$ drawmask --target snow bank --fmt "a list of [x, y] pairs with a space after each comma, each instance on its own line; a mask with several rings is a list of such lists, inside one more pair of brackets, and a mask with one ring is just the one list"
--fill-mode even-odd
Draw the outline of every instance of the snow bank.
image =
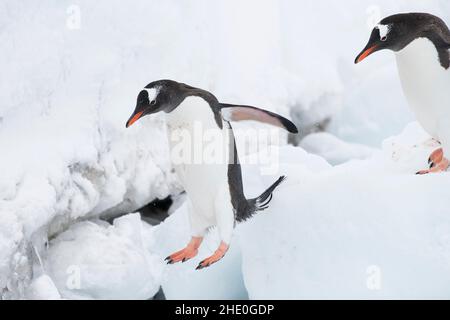
[[[257, 216], [249, 222], [239, 226], [239, 242], [242, 254], [244, 280], [250, 299], [392, 299], [433, 298], [448, 299], [450, 295], [450, 223], [448, 190], [450, 186], [449, 174], [422, 176], [416, 176], [414, 172], [426, 167], [427, 157], [436, 148], [422, 129], [415, 123], [407, 127], [400, 136], [386, 140], [382, 152], [364, 161], [353, 161], [334, 167], [317, 167], [316, 160], [292, 148], [284, 148], [281, 153], [280, 171], [288, 175], [288, 181], [279, 189], [266, 213]], [[248, 181], [257, 181], [251, 167], [243, 171]], [[265, 177], [258, 184], [266, 184], [272, 179]]]
[[[131, 214], [114, 220], [113, 226], [103, 222], [83, 222], [73, 225], [67, 230], [51, 241], [48, 251], [44, 259], [44, 269], [63, 298], [70, 299], [148, 299], [154, 296], [159, 290], [163, 268], [163, 260], [159, 255], [152, 253], [149, 249], [153, 242], [152, 227], [141, 221], [139, 214]], [[46, 281], [39, 281], [35, 280], [31, 290], [38, 291], [34, 296], [54, 298], [57, 294], [47, 288]]]
[[[131, 26], [131, 21], [145, 21], [141, 19], [116, 20], [117, 16], [125, 13], [122, 3], [80, 3], [81, 25], [74, 25], [72, 19], [77, 10], [68, 10], [70, 3], [59, 2], [42, 6], [24, 1], [5, 1], [0, 4], [0, 40], [5, 44], [0, 55], [5, 76], [0, 88], [0, 147], [3, 151], [0, 161], [0, 296], [12, 298], [21, 297], [32, 276], [31, 266], [35, 263], [32, 246], [42, 247], [47, 235], [58, 233], [78, 219], [133, 211], [156, 198], [164, 198], [178, 189], [172, 175], [165, 140], [164, 124], [159, 116], [144, 120], [129, 130], [125, 130], [125, 121], [133, 110], [138, 89], [153, 79], [152, 71], [145, 67], [146, 56], [135, 55], [152, 45], [148, 42], [139, 44], [136, 39], [149, 39], [143, 34], [136, 34], [133, 30], [148, 28]], [[120, 27], [121, 23], [127, 26], [126, 30]], [[99, 14], [104, 20], [97, 20]], [[107, 20], [118, 21], [111, 24]]]

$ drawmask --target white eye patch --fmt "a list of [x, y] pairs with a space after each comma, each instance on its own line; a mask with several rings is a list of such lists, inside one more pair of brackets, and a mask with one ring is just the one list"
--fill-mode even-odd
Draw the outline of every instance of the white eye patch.
[[391, 25], [387, 25], [379, 24], [375, 27], [379, 30], [380, 35], [380, 39], [384, 41], [387, 37], [392, 27]]
[[151, 102], [151, 101], [155, 100], [159, 93], [160, 89], [160, 87], [155, 87], [153, 88], [144, 88], [144, 90], [148, 92], [149, 101]]

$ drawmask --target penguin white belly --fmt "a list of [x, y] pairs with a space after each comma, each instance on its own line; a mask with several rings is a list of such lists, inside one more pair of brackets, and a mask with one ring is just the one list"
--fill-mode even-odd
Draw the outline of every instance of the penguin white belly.
[[[217, 212], [217, 207], [222, 208], [219, 212], [230, 216], [225, 219], [229, 225], [234, 223], [234, 216], [228, 184], [228, 167], [229, 139], [227, 129], [220, 129], [215, 120], [213, 111], [207, 102], [199, 97], [192, 96], [186, 98], [176, 109], [167, 115], [168, 132], [172, 164], [187, 194], [192, 206], [191, 213], [191, 226], [198, 235], [204, 230], [214, 225], [218, 225]], [[229, 229], [229, 226], [222, 226], [222, 229]]]
[[418, 38], [402, 50], [396, 54], [398, 69], [404, 93], [410, 106], [415, 114], [418, 121], [428, 133], [450, 147], [450, 71], [442, 67], [439, 61], [438, 53], [433, 43], [426, 38]]

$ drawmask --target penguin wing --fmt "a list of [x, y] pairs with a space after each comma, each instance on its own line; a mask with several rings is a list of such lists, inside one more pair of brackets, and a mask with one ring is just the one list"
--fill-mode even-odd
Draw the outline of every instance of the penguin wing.
[[287, 119], [279, 115], [269, 111], [250, 106], [238, 105], [225, 104], [221, 104], [221, 111], [223, 119], [227, 121], [236, 121], [234, 122], [251, 120], [260, 122], [268, 124], [282, 128], [286, 130], [291, 133], [298, 133], [298, 130], [294, 123]]

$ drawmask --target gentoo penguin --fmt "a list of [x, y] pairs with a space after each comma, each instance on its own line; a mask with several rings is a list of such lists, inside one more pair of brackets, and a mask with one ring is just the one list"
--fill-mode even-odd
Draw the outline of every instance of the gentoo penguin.
[[[200, 245], [207, 230], [216, 225], [222, 242], [213, 255], [200, 262], [196, 269], [201, 269], [207, 267], [223, 258], [228, 249], [235, 224], [249, 218], [254, 214], [267, 208], [272, 197], [272, 193], [286, 177], [282, 176], [257, 198], [247, 200], [244, 195], [242, 177], [231, 121], [254, 120], [283, 128], [292, 133], [298, 133], [296, 126], [290, 121], [274, 113], [250, 106], [236, 105], [220, 103], [214, 95], [207, 91], [170, 80], [159, 80], [149, 84], [138, 94], [136, 108], [125, 126], [128, 127], [144, 116], [162, 111], [166, 113], [167, 130], [173, 167], [189, 198], [189, 213], [192, 239], [184, 249], [174, 253], [166, 258], [169, 264], [186, 261], [196, 256]], [[212, 157], [202, 157], [209, 152]], [[196, 154], [196, 149], [201, 151]]]
[[430, 169], [420, 171], [416, 174], [425, 174], [446, 171], [450, 163], [444, 155], [450, 153], [450, 31], [444, 21], [433, 15], [425, 13], [407, 13], [392, 15], [382, 20], [373, 30], [367, 45], [357, 57], [354, 63], [359, 63], [374, 52], [384, 49], [390, 49], [396, 53], [398, 71], [405, 96], [418, 121], [431, 136], [441, 143], [442, 147], [432, 153], [429, 159]]

